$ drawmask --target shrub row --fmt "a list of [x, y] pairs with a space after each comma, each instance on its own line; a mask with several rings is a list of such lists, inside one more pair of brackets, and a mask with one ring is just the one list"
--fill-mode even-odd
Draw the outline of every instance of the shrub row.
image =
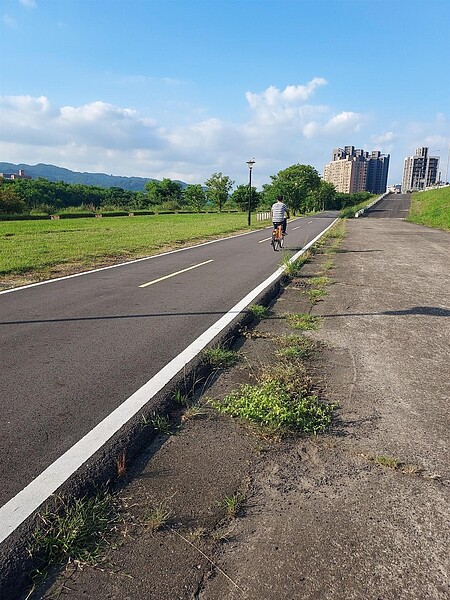
[[[10, 214], [0, 214], [0, 221], [27, 220], [47, 220], [55, 217], [61, 219], [84, 218], [88, 218], [97, 216], [106, 217], [129, 216], [136, 216], [161, 214], [213, 214], [218, 212], [216, 211], [191, 211], [187, 210], [169, 211], [158, 211], [139, 210], [135, 211], [108, 211], [95, 213], [91, 211], [69, 213], [71, 212], [65, 212], [53, 215], [40, 215], [18, 214], [14, 215]], [[225, 213], [238, 213], [238, 210], [228, 210], [221, 212]]]

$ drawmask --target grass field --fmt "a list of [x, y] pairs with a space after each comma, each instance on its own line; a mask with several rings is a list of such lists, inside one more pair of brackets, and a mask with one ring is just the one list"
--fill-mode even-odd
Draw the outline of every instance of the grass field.
[[[88, 218], [35, 221], [0, 221], [0, 278], [33, 273], [36, 280], [70, 271], [75, 271], [113, 262], [151, 255], [197, 241], [208, 239], [233, 232], [247, 229], [247, 215], [243, 213], [217, 213], [213, 214], [177, 214], [125, 217]], [[253, 216], [252, 228], [267, 226], [269, 222], [260, 222]]]
[[416, 223], [445, 230], [450, 232], [450, 187], [447, 187], [423, 192], [412, 193], [411, 202], [410, 214], [407, 220]]

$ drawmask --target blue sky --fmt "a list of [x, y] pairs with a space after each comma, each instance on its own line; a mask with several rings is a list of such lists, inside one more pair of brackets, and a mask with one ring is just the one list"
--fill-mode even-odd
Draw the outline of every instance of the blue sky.
[[349, 145], [391, 154], [389, 183], [400, 183], [404, 156], [413, 155], [416, 147], [429, 146], [431, 154], [441, 156], [441, 171], [445, 176], [450, 146], [450, 0], [1, 0], [1, 81], [0, 160], [15, 163], [49, 163], [75, 170], [120, 175], [178, 179], [191, 183], [203, 183], [214, 171], [229, 175], [236, 185], [248, 182], [247, 160], [254, 157], [253, 181], [259, 188], [280, 170], [297, 163], [313, 165], [321, 174], [334, 148]]

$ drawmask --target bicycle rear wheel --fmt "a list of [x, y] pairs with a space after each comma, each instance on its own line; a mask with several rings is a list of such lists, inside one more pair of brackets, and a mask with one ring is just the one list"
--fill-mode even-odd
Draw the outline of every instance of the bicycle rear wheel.
[[277, 251], [278, 247], [278, 241], [275, 232], [273, 232], [272, 235], [271, 240], [271, 244], [274, 251]]
[[284, 238], [283, 234], [282, 227], [281, 225], [278, 225], [277, 229], [277, 233], [276, 238], [277, 238], [278, 248], [276, 248], [282, 250], [284, 243]]

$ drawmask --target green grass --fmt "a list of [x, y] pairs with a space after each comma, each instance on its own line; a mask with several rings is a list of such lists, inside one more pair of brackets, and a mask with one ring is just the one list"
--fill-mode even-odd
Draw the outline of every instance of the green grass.
[[322, 319], [306, 313], [294, 313], [292, 314], [287, 314], [286, 318], [291, 326], [295, 329], [299, 329], [304, 331], [313, 330], [317, 330], [320, 326], [322, 322]]
[[325, 431], [330, 424], [334, 405], [322, 403], [313, 391], [311, 381], [298, 361], [291, 361], [286, 364], [277, 364], [265, 368], [257, 385], [245, 384], [240, 385], [237, 390], [226, 396], [221, 400], [210, 400], [211, 404], [220, 412], [254, 423], [273, 435], [281, 435], [287, 432], [301, 431], [314, 434]]
[[327, 292], [323, 289], [319, 288], [321, 289], [312, 289], [307, 291], [307, 294], [309, 298], [312, 303], [315, 303], [319, 301], [325, 296], [327, 295]]
[[188, 394], [184, 393], [179, 389], [177, 390], [176, 390], [172, 398], [178, 405], [183, 406], [188, 406], [189, 402], [189, 398]]
[[219, 507], [225, 509], [228, 516], [232, 518], [237, 517], [242, 510], [244, 505], [245, 499], [245, 495], [239, 492], [235, 492], [232, 496], [226, 496], [222, 501], [218, 502]]
[[219, 346], [209, 349], [205, 349], [202, 353], [202, 357], [203, 361], [211, 367], [215, 369], [221, 369], [229, 367], [235, 364], [240, 360], [240, 356], [238, 352], [232, 350], [228, 350]]
[[40, 557], [40, 572], [46, 571], [51, 565], [60, 564], [70, 559], [93, 564], [97, 561], [105, 546], [107, 533], [112, 525], [117, 519], [118, 512], [112, 497], [109, 493], [103, 492], [93, 497], [87, 497], [70, 500], [62, 500], [59, 509], [54, 511], [49, 510], [40, 515], [40, 524], [33, 534], [29, 546], [30, 555]]
[[311, 286], [316, 286], [314, 287], [322, 288], [327, 285], [331, 284], [331, 280], [328, 276], [322, 275], [320, 276], [310, 277], [308, 281]]
[[161, 434], [170, 435], [173, 433], [170, 421], [166, 416], [156, 413], [151, 417], [151, 422], [155, 431]]
[[444, 188], [411, 194], [411, 201], [410, 214], [406, 220], [419, 224], [448, 231], [450, 231], [450, 186]]
[[346, 234], [346, 225], [345, 220], [341, 219], [323, 236], [327, 239], [327, 238], [339, 240], [343, 240]]
[[322, 299], [322, 298], [328, 294], [324, 288], [331, 283], [331, 279], [324, 275], [309, 278], [308, 283], [311, 287], [306, 292], [311, 302], [315, 303]]
[[181, 421], [184, 422], [195, 419], [195, 418], [204, 416], [206, 413], [205, 409], [201, 406], [196, 404], [192, 404], [194, 405], [187, 406], [181, 418]]
[[284, 335], [277, 338], [276, 341], [278, 348], [276, 354], [279, 358], [290, 359], [306, 359], [312, 355], [317, 346], [316, 342], [307, 337], [295, 335]]
[[237, 391], [228, 395], [220, 402], [215, 401], [214, 405], [219, 411], [229, 415], [253, 422], [268, 428], [273, 432], [281, 432], [287, 430], [299, 430], [305, 432], [317, 433], [325, 430], [331, 422], [332, 406], [321, 403], [315, 394], [304, 396], [297, 393], [291, 393], [285, 382], [272, 379], [258, 385], [242, 384]]
[[284, 255], [282, 261], [282, 265], [280, 265], [284, 267], [284, 272], [287, 277], [292, 278], [298, 276], [300, 271], [303, 266], [311, 257], [311, 253], [308, 251], [292, 262], [290, 259], [290, 256], [287, 254]]
[[[242, 213], [216, 213], [212, 214], [180, 214], [122, 217], [111, 217], [99, 219], [88, 218], [34, 221], [0, 221], [0, 275], [19, 274], [32, 271], [43, 272], [56, 265], [79, 264], [89, 268], [107, 259], [125, 260], [147, 256], [191, 242], [231, 233], [240, 230], [248, 229], [245, 217]], [[252, 228], [264, 227], [266, 223], [260, 223], [252, 225]]]
[[252, 315], [255, 319], [264, 319], [268, 317], [270, 313], [268, 308], [262, 305], [256, 304], [251, 304], [253, 305], [249, 305], [248, 310]]
[[165, 501], [158, 504], [147, 509], [142, 519], [145, 525], [153, 532], [160, 530], [166, 525], [171, 516], [171, 510], [167, 507]]
[[370, 462], [372, 462], [381, 466], [396, 470], [402, 465], [397, 459], [383, 455], [367, 455], [363, 454], [363, 457]]
[[321, 266], [321, 270], [322, 272], [326, 272], [334, 268], [336, 266], [331, 258], [327, 258], [322, 264]]

